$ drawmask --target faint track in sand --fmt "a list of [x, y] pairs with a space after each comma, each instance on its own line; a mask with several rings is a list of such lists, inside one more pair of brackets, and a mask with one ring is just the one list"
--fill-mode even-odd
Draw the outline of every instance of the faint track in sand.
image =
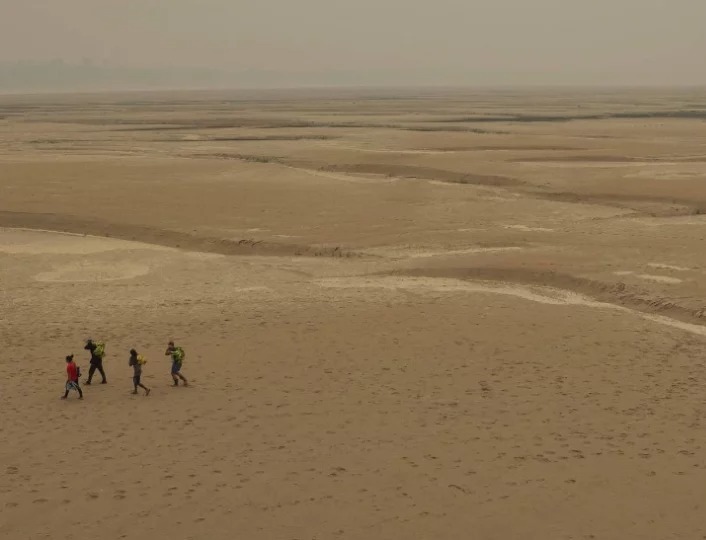
[[643, 291], [629, 289], [624, 283], [607, 283], [557, 272], [527, 269], [481, 267], [477, 268], [452, 268], [399, 270], [380, 275], [403, 277], [440, 278], [468, 281], [483, 281], [539, 287], [549, 287], [568, 291], [588, 297], [592, 300], [638, 311], [644, 314], [664, 314], [680, 321], [702, 325], [706, 322], [706, 301], [696, 298], [692, 299], [697, 305], [690, 306], [671, 298], [653, 296]]
[[192, 251], [228, 255], [255, 255], [347, 258], [365, 256], [361, 254], [338, 247], [304, 245], [292, 243], [262, 241], [249, 238], [237, 239], [229, 239], [217, 237], [192, 235], [184, 232], [141, 225], [120, 224], [61, 214], [14, 212], [0, 211], [0, 227], [68, 233], [120, 239]]
[[598, 193], [590, 193], [562, 192], [536, 188], [522, 190], [522, 193], [529, 197], [551, 201], [576, 204], [585, 204], [605, 206], [626, 210], [631, 210], [635, 215], [647, 217], [672, 217], [695, 216], [706, 214], [706, 200], [694, 200], [684, 198], [642, 194]]
[[495, 175], [488, 175], [451, 171], [442, 169], [405, 165], [372, 164], [339, 164], [319, 167], [317, 170], [336, 173], [373, 174], [401, 178], [406, 178], [441, 181], [450, 183], [474, 185], [503, 186], [517, 186], [523, 183], [515, 178]]
[[497, 280], [478, 280], [474, 281], [455, 278], [441, 277], [392, 275], [384, 276], [364, 276], [344, 278], [331, 278], [319, 280], [318, 285], [328, 288], [353, 289], [381, 289], [411, 291], [428, 291], [451, 294], [466, 293], [480, 293], [510, 296], [533, 302], [556, 306], [581, 306], [599, 309], [616, 310], [623, 313], [635, 315], [655, 323], [706, 337], [706, 325], [690, 323], [674, 318], [641, 310], [610, 302], [599, 301], [571, 290], [557, 288], [546, 285], [520, 285]]

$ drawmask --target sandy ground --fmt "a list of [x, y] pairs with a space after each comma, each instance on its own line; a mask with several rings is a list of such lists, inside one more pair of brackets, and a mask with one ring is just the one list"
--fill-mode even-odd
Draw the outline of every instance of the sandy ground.
[[[0, 426], [0, 537], [11, 539], [401, 539], [706, 539], [705, 387], [706, 299], [706, 92], [692, 91], [401, 92], [158, 94], [108, 96], [0, 97], [0, 313], [5, 414]], [[85, 373], [89, 365], [81, 345], [87, 337], [106, 340], [108, 385], [84, 387], [85, 399], [61, 402], [65, 355], [75, 352]], [[187, 350], [184, 372], [192, 386], [172, 388], [163, 349], [171, 337]], [[128, 351], [133, 346], [149, 358], [143, 382], [154, 389], [149, 397], [132, 396]]]

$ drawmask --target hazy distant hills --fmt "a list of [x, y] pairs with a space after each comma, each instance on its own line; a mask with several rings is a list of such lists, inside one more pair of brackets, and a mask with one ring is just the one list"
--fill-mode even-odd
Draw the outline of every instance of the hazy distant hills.
[[139, 68], [101, 65], [88, 63], [68, 63], [59, 60], [48, 62], [34, 62], [0, 63], [0, 92], [62, 91], [116, 89], [150, 89], [215, 87], [247, 84], [262, 84], [271, 81], [276, 82], [277, 78], [265, 73], [251, 73], [231, 74], [209, 69], [157, 68]]
[[[4, 92], [86, 90], [105, 88], [139, 86], [155, 87], [166, 86], [189, 79], [189, 74], [162, 70], [152, 70], [84, 64], [71, 64], [60, 61], [50, 62], [24, 62], [0, 64], [0, 91]], [[203, 80], [208, 79], [209, 73], [191, 73], [192, 78]]]
[[404, 84], [433, 84], [434, 75], [387, 70], [374, 70], [363, 72], [342, 71], [308, 72], [290, 72], [259, 70], [247, 70], [232, 72], [203, 68], [141, 68], [101, 65], [88, 62], [72, 63], [57, 60], [48, 62], [32, 62], [0, 63], [0, 93], [25, 92], [86, 91], [140, 89], [253, 88], [313, 86], [350, 86]]
[[233, 71], [203, 68], [157, 67], [142, 68], [100, 64], [88, 60], [76, 63], [55, 60], [44, 62], [0, 62], [0, 93], [86, 92], [99, 91], [197, 89], [232, 89], [326, 87], [480, 86], [527, 85], [574, 85], [589, 84], [592, 79], [602, 80], [605, 86], [652, 84], [650, 80], [636, 81], [607, 70], [603, 73], [580, 77], [575, 74], [558, 70], [537, 71], [469, 70], [465, 71], [429, 68], [419, 69], [396, 69], [297, 71], [278, 71], [263, 69], [252, 69]]
[[548, 84], [564, 82], [561, 73], [512, 72], [479, 70], [457, 71], [430, 68], [418, 69], [323, 70], [319, 71], [278, 71], [263, 69], [252, 69], [233, 71], [204, 68], [153, 67], [142, 68], [100, 64], [89, 61], [74, 63], [56, 60], [44, 62], [32, 62], [0, 63], [0, 93], [49, 92], [87, 92], [109, 90], [231, 89], [320, 87], [446, 86], [485, 85], [513, 85], [518, 78], [526, 84]]

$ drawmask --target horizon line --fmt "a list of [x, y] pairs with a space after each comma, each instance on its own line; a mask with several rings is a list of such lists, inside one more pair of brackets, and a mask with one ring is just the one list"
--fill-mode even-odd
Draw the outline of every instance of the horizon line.
[[0, 96], [5, 97], [40, 96], [52, 96], [129, 94], [190, 93], [243, 92], [274, 92], [329, 91], [384, 91], [447, 90], [522, 91], [579, 89], [592, 90], [706, 90], [706, 83], [614, 83], [610, 84], [586, 83], [533, 83], [511, 84], [482, 83], [468, 84], [388, 84], [382, 83], [357, 85], [345, 84], [329, 84], [262, 86], [212, 86], [208, 87], [168, 86], [157, 88], [153, 87], [119, 88], [99, 87], [91, 89], [80, 88], [64, 90], [33, 90], [5, 91], [0, 88]]

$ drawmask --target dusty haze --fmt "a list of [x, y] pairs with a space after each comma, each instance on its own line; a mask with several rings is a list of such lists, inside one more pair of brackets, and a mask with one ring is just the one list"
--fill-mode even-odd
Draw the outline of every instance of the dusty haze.
[[[60, 87], [113, 87], [132, 80], [133, 86], [232, 86], [242, 84], [282, 85], [331, 84], [582, 84], [689, 85], [706, 83], [706, 75], [700, 67], [706, 42], [701, 22], [706, 19], [706, 3], [695, 0], [598, 0], [591, 2], [556, 0], [439, 0], [434, 2], [403, 0], [340, 2], [328, 0], [272, 1], [172, 0], [168, 3], [154, 0], [76, 0], [28, 2], [2, 0], [0, 14], [0, 89], [53, 89], [56, 77], [65, 79]], [[85, 66], [86, 60], [102, 69], [68, 71], [61, 66], [50, 69], [41, 63], [56, 59]], [[152, 70], [148, 76], [124, 72], [125, 67]], [[39, 63], [17, 71], [16, 63]], [[251, 71], [268, 73], [256, 78]], [[194, 68], [210, 71], [196, 75]], [[61, 75], [47, 75], [52, 69]]]
[[[706, 90], [405, 90], [318, 89], [0, 97], [0, 340], [4, 417], [0, 424], [0, 539], [15, 540], [312, 540], [692, 540], [705, 538], [706, 450]], [[93, 384], [63, 403], [65, 355], [74, 352], [85, 373], [89, 364], [82, 340], [89, 336], [106, 341], [107, 385]], [[184, 347], [188, 387], [172, 387], [166, 344], [171, 338]], [[134, 347], [148, 359], [141, 379], [153, 392], [134, 396], [127, 351]]]

